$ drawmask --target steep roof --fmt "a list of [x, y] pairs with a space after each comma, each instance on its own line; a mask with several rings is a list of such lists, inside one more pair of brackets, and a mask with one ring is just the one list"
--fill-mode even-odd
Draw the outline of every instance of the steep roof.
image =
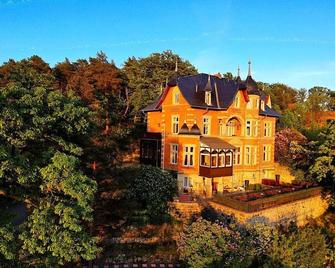
[[[216, 110], [227, 110], [233, 102], [238, 91], [242, 89], [245, 94], [246, 89], [248, 94], [255, 94], [260, 95], [262, 99], [266, 97], [266, 94], [258, 89], [256, 83], [252, 78], [248, 76], [246, 82], [238, 80], [230, 80], [225, 78], [221, 78], [203, 73], [187, 76], [175, 77], [170, 80], [167, 87], [155, 102], [149, 105], [142, 110], [143, 112], [156, 111], [161, 110], [161, 105], [170, 87], [178, 86], [183, 96], [190, 105], [190, 106], [194, 108]], [[205, 91], [211, 91], [211, 105], [207, 105], [205, 102]], [[268, 116], [274, 116], [275, 113], [269, 112]], [[266, 109], [263, 113], [267, 111]]]

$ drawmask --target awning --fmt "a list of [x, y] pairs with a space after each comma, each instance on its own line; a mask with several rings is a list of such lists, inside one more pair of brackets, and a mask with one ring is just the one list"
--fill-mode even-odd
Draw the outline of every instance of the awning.
[[231, 144], [227, 142], [222, 139], [215, 137], [206, 137], [202, 136], [201, 138], [200, 136], [200, 142], [205, 145], [213, 149], [229, 149], [234, 150], [237, 148]]

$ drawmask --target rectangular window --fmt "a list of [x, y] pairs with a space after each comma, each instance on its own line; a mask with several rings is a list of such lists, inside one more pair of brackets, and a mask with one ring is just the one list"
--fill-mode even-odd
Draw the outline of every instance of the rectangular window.
[[179, 130], [179, 116], [172, 116], [172, 133], [174, 134], [178, 134]]
[[234, 103], [234, 107], [236, 108], [239, 108], [240, 106], [240, 99], [238, 95], [235, 97]]
[[190, 145], [186, 145], [184, 148], [184, 160], [183, 162], [184, 166], [194, 166], [194, 146]]
[[205, 103], [208, 105], [212, 105], [211, 102], [211, 91], [205, 91]]
[[209, 135], [210, 133], [210, 118], [206, 117], [204, 117], [203, 120], [203, 135]]
[[254, 108], [259, 109], [259, 99], [256, 99], [256, 107]]
[[226, 166], [228, 167], [232, 166], [232, 153], [230, 152], [231, 153], [227, 153], [225, 159]]
[[253, 133], [254, 131], [253, 136], [257, 137], [258, 135], [258, 123], [255, 119], [255, 121], [253, 121]]
[[247, 104], [247, 109], [252, 109], [253, 105], [253, 103], [251, 99], [250, 98]]
[[262, 99], [261, 104], [261, 110], [263, 110], [264, 112], [265, 108], [265, 103]]
[[241, 163], [241, 147], [236, 147], [236, 149], [234, 155], [234, 165], [240, 165]]
[[245, 164], [248, 165], [253, 165], [257, 164], [257, 146], [251, 146], [249, 145], [245, 147]]
[[179, 92], [175, 92], [173, 95], [173, 104], [179, 104], [180, 93]]
[[217, 120], [219, 121], [219, 134], [220, 136], [224, 136], [225, 127], [224, 124], [224, 120], [222, 119]]
[[217, 154], [213, 154], [212, 156], [211, 154], [211, 167], [217, 167]]
[[186, 188], [192, 187], [191, 179], [188, 177], [184, 177], [183, 180], [183, 187]]
[[257, 164], [257, 148], [258, 147], [254, 146], [250, 149], [252, 149], [252, 159], [251, 163], [254, 165]]
[[245, 163], [246, 165], [250, 165], [251, 163], [251, 159], [250, 146], [246, 146], [245, 149]]
[[264, 125], [264, 136], [266, 137], [270, 137], [271, 135], [271, 123], [269, 122], [265, 122]]
[[202, 166], [209, 167], [210, 165], [210, 155], [206, 153], [201, 153], [200, 161], [200, 165]]
[[178, 145], [176, 144], [171, 144], [170, 147], [170, 163], [173, 164], [177, 164], [178, 158]]
[[271, 146], [269, 145], [264, 145], [263, 148], [263, 161], [266, 162], [270, 161], [271, 155]]
[[251, 122], [252, 121], [248, 120], [246, 122], [246, 136], [251, 136]]
[[224, 167], [225, 165], [225, 154], [224, 153], [220, 153], [218, 159], [218, 167]]

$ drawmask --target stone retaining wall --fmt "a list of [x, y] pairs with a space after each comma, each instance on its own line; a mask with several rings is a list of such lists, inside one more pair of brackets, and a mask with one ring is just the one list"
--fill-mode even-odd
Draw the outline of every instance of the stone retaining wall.
[[296, 201], [281, 205], [271, 208], [262, 210], [257, 212], [249, 213], [241, 211], [213, 202], [209, 202], [213, 208], [226, 214], [233, 215], [236, 217], [239, 222], [243, 223], [261, 221], [259, 222], [274, 223], [288, 223], [291, 221], [295, 221], [298, 226], [302, 226], [308, 223], [308, 220], [317, 218], [323, 214], [328, 208], [328, 200], [323, 198], [319, 195], [308, 198]]

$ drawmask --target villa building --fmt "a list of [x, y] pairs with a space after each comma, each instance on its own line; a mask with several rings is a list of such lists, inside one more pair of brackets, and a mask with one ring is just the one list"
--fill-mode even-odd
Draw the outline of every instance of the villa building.
[[214, 193], [235, 190], [254, 184], [261, 183], [263, 179], [280, 180], [280, 176], [275, 174], [274, 149], [276, 119], [280, 116], [271, 106], [271, 98], [258, 88], [251, 75], [249, 62], [249, 72], [246, 80], [242, 81], [239, 74], [236, 79], [230, 80], [217, 75], [201, 74], [179, 77], [172, 79], [157, 100], [143, 110], [146, 114], [147, 122], [147, 132], [141, 141], [140, 161], [144, 164], [152, 164], [166, 170], [175, 171], [178, 181], [178, 185], [181, 192], [191, 192], [209, 197]]

